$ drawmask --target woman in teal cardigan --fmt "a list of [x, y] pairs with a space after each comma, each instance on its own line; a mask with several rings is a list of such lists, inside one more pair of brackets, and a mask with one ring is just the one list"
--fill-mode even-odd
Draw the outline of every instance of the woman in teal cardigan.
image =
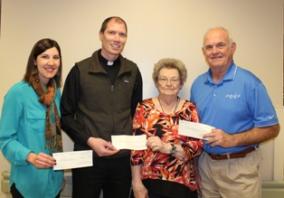
[[61, 84], [62, 68], [61, 50], [57, 42], [51, 39], [40, 39], [34, 46], [30, 54], [27, 65], [24, 79], [12, 86], [5, 96], [0, 123], [0, 148], [3, 154], [11, 164], [11, 172], [10, 179], [11, 193], [13, 198], [58, 198], [63, 185], [63, 171], [54, 171], [53, 167], [56, 163], [55, 159], [52, 157], [52, 153], [62, 151], [62, 140], [61, 135], [59, 106], [61, 93], [59, 88]]

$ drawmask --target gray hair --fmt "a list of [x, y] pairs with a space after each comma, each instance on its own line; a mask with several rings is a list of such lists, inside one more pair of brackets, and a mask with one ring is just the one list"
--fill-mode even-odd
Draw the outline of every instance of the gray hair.
[[231, 33], [225, 28], [221, 26], [216, 26], [218, 27], [213, 27], [207, 30], [205, 34], [204, 33], [203, 42], [203, 47], [207, 36], [209, 32], [216, 30], [220, 30], [226, 33], [228, 37], [229, 46], [230, 45], [234, 42], [231, 36]]
[[187, 70], [184, 63], [181, 61], [177, 59], [171, 58], [162, 58], [164, 59], [160, 59], [154, 66], [154, 68], [153, 72], [152, 77], [155, 83], [157, 83], [160, 70], [164, 68], [175, 69], [177, 69], [178, 72], [180, 77], [181, 84], [184, 84], [187, 78]]

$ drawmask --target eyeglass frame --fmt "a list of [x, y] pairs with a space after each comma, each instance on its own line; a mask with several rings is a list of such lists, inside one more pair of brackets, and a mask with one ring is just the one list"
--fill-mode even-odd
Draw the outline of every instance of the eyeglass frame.
[[162, 83], [163, 84], [168, 84], [166, 83], [170, 82], [170, 84], [176, 84], [180, 83], [180, 78], [169, 78], [171, 79], [164, 77], [158, 77], [158, 81]]

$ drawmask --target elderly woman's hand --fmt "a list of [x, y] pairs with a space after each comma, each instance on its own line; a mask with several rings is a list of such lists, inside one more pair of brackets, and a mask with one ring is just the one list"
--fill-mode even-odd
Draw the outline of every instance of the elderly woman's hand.
[[161, 147], [162, 149], [163, 143], [159, 137], [157, 136], [152, 136], [148, 138], [147, 141], [147, 145], [151, 150], [156, 151], [160, 151]]
[[148, 191], [141, 181], [141, 180], [138, 182], [132, 182], [132, 186], [134, 195], [135, 198], [148, 198]]
[[158, 136], [152, 136], [147, 139], [147, 145], [150, 149], [154, 151], [158, 151], [162, 153], [171, 154], [180, 160], [184, 160], [185, 154], [184, 150], [183, 149], [180, 145], [175, 144], [175, 146], [176, 148], [174, 153], [171, 153], [172, 149], [172, 144], [163, 142]]
[[152, 136], [147, 139], [147, 146], [153, 151], [158, 151], [162, 153], [166, 153], [169, 154], [171, 149], [171, 148], [170, 144], [165, 143], [157, 136]]

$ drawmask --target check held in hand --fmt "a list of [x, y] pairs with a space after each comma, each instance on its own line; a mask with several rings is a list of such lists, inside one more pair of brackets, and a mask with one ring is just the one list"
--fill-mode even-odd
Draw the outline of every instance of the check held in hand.
[[112, 145], [117, 149], [121, 149], [138, 150], [143, 150], [147, 149], [146, 142], [146, 135], [135, 135], [137, 136], [131, 135], [112, 135], [111, 137]]
[[53, 157], [56, 159], [56, 165], [52, 168], [55, 170], [60, 170], [69, 169], [86, 167], [93, 166], [93, 151], [91, 150], [85, 150], [83, 151], [77, 151], [67, 152], [53, 153]]
[[214, 127], [212, 126], [200, 123], [193, 122], [182, 120], [180, 120], [179, 123], [179, 127], [178, 131], [179, 135], [187, 136], [189, 137], [206, 140], [203, 136], [206, 134], [210, 133]]

